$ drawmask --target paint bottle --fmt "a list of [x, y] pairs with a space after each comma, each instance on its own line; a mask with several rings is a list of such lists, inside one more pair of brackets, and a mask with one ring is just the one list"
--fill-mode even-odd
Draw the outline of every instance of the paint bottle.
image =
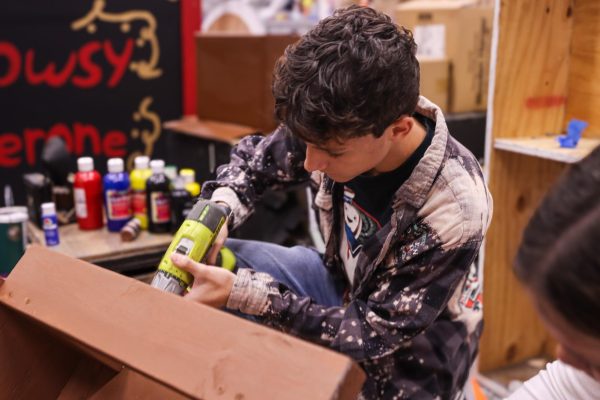
[[175, 179], [177, 178], [177, 166], [170, 164], [171, 165], [166, 165], [165, 168], [164, 172], [167, 177], [169, 179], [171, 186], [171, 190]]
[[131, 172], [130, 177], [130, 181], [132, 192], [132, 206], [133, 216], [139, 220], [142, 229], [147, 229], [148, 225], [146, 195], [146, 180], [153, 174], [149, 166], [149, 157], [145, 156], [137, 156], [134, 161], [134, 168]]
[[77, 162], [79, 171], [75, 174], [73, 187], [74, 189], [74, 198], [77, 221], [80, 229], [87, 230], [100, 229], [103, 225], [102, 202], [102, 180], [100, 174], [94, 170], [94, 163], [92, 157], [80, 157]]
[[196, 203], [198, 201], [201, 189], [199, 184], [195, 180], [195, 171], [190, 168], [184, 168], [180, 170], [180, 177], [183, 181], [186, 189], [190, 195], [190, 197], [187, 201], [183, 213], [185, 217]]
[[132, 217], [130, 188], [130, 184], [128, 174], [124, 172], [124, 164], [122, 159], [118, 158], [110, 158], [107, 164], [108, 172], [104, 177], [103, 181], [104, 185], [104, 196], [107, 220], [107, 227], [110, 232], [119, 232], [123, 227]]
[[164, 160], [152, 160], [150, 163], [152, 174], [148, 179], [146, 183], [146, 196], [148, 207], [148, 230], [153, 233], [164, 233], [169, 232], [171, 219], [170, 196], [170, 182], [164, 172]]
[[49, 247], [58, 245], [60, 242], [59, 237], [58, 226], [55, 203], [51, 202], [41, 204], [41, 210], [42, 226], [44, 233], [46, 245]]
[[171, 231], [176, 232], [185, 220], [191, 208], [190, 204], [192, 198], [189, 192], [185, 189], [185, 185], [181, 177], [177, 177], [173, 183], [173, 189], [171, 192]]
[[0, 278], [4, 278], [8, 276], [24, 252], [27, 241], [27, 231], [28, 211], [26, 207], [0, 207]]
[[200, 186], [195, 180], [195, 171], [190, 168], [185, 168], [180, 170], [180, 177], [182, 177], [184, 181], [186, 190], [191, 194], [192, 198], [197, 198], [200, 194]]

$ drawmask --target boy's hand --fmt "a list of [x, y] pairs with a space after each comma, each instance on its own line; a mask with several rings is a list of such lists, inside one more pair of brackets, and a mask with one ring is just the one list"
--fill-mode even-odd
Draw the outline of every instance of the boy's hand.
[[185, 256], [173, 252], [171, 259], [177, 267], [192, 274], [194, 280], [190, 290], [184, 297], [185, 299], [218, 308], [226, 306], [236, 275], [225, 269], [195, 262]]

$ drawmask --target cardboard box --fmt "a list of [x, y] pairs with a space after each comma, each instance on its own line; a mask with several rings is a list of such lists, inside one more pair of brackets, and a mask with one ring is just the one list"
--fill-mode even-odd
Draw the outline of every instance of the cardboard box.
[[412, 30], [419, 47], [418, 57], [447, 58], [450, 63], [450, 77], [449, 112], [464, 112], [485, 110], [487, 106], [487, 99], [493, 7], [481, 6], [477, 0], [416, 0], [399, 4], [396, 8], [395, 22]]
[[297, 40], [298, 36], [251, 36], [200, 34], [196, 38], [197, 74], [197, 113], [199, 118], [234, 123], [254, 127], [266, 133], [274, 129], [277, 125], [274, 115], [274, 101], [271, 90], [273, 68], [277, 60], [283, 53], [286, 47]]
[[445, 112], [448, 108], [449, 82], [449, 63], [447, 59], [438, 59], [422, 58], [419, 59], [420, 71], [420, 94], [426, 97], [444, 110]]
[[35, 245], [29, 249], [6, 280], [0, 284], [0, 398], [31, 399], [216, 399], [355, 399], [364, 381], [364, 373], [357, 365], [345, 356], [217, 310], [187, 301], [180, 297], [154, 289], [144, 283]]

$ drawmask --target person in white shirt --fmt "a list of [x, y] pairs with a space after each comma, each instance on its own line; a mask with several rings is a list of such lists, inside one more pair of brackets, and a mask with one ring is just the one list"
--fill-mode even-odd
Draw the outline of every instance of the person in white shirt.
[[559, 360], [547, 365], [546, 369], [525, 383], [509, 399], [541, 399], [545, 400], [562, 399], [600, 399], [600, 146], [587, 157], [567, 170], [561, 178], [545, 197], [526, 227], [516, 259], [514, 270], [518, 278], [524, 285], [550, 334], [558, 341], [557, 356]]

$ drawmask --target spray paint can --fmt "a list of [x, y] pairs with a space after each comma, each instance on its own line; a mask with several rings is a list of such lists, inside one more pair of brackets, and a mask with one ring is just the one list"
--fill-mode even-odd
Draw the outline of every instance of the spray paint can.
[[59, 237], [57, 217], [56, 212], [55, 203], [51, 202], [41, 204], [42, 216], [41, 214], [42, 222], [42, 226], [44, 233], [46, 245], [49, 247], [58, 245], [60, 242]]
[[28, 218], [28, 212], [26, 207], [2, 207], [0, 211], [0, 277], [4, 277], [8, 276], [24, 252], [26, 243], [26, 225]]

